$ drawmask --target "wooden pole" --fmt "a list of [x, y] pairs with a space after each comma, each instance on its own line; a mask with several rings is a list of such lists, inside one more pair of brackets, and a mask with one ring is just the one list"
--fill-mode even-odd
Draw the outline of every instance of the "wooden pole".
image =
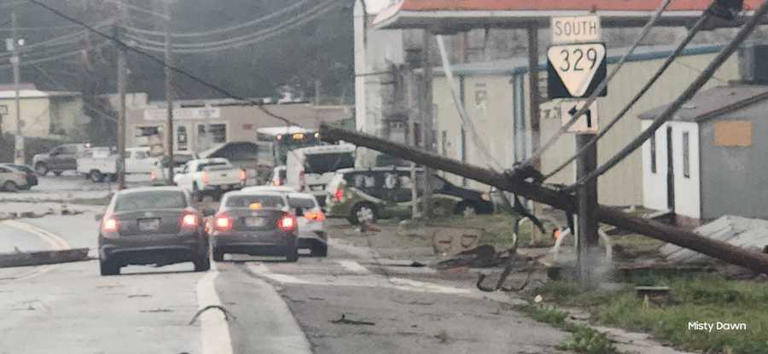
[[[432, 33], [428, 30], [424, 30], [423, 36], [422, 51], [423, 82], [422, 119], [422, 131], [424, 150], [434, 153], [433, 118], [432, 112], [433, 100], [432, 88], [433, 74], [431, 56]], [[424, 166], [424, 188], [422, 196], [422, 216], [428, 219], [432, 217], [432, 209], [430, 204], [432, 197], [432, 178], [433, 170], [428, 166]]]
[[[166, 150], [169, 162], [168, 166], [167, 185], [174, 185], [174, 134], [173, 111], [173, 89], [172, 85], [173, 81], [173, 73], [168, 66], [164, 66], [165, 86], [165, 91], [167, 110], [167, 115]], [[172, 65], [171, 46], [171, 24], [170, 1], [164, 1], [164, 9], [167, 17], [165, 20], [165, 37], [164, 60], [168, 65]]]
[[[572, 213], [575, 209], [575, 200], [572, 195], [552, 188], [528, 182], [511, 180], [506, 175], [432, 153], [413, 148], [403, 144], [395, 143], [370, 135], [333, 127], [323, 124], [320, 128], [320, 134], [324, 140], [333, 142], [341, 140], [360, 146], [366, 147], [436, 169], [441, 170], [478, 181], [541, 203]], [[696, 251], [732, 264], [739, 265], [759, 273], [768, 273], [768, 256], [763, 254], [746, 250], [724, 242], [703, 237], [693, 232], [684, 230], [654, 221], [635, 217], [612, 208], [598, 205], [596, 212], [598, 221], [640, 234]]]
[[[124, 46], [118, 46], [117, 69], [117, 88], [119, 99], [117, 138], [118, 160], [117, 164], [118, 182], [118, 189], [121, 190], [125, 189], [125, 176], [126, 120], [126, 88], [127, 84], [126, 59], [126, 50]], [[123, 27], [127, 18], [127, 12], [122, 0], [119, 0], [119, 13], [117, 31], [118, 29], [118, 38], [122, 38]]]
[[[584, 284], [591, 284], [594, 280], [592, 276], [593, 268], [597, 265], [596, 260], [599, 260], [598, 249], [599, 235], [598, 237], [599, 223], [597, 217], [598, 205], [597, 184], [597, 180], [592, 180], [591, 183], [580, 186], [576, 191], [578, 216], [577, 237], [577, 254], [578, 266], [577, 273], [580, 281]], [[577, 179], [590, 173], [597, 167], [597, 146], [593, 145], [584, 154], [580, 155], [577, 161]], [[588, 144], [593, 134], [576, 134], [576, 150]]]

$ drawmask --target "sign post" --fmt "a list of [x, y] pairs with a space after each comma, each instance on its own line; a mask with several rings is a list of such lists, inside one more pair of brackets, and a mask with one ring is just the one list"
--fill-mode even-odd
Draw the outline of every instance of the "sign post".
[[[600, 20], [596, 15], [572, 17], [556, 17], [552, 19], [552, 46], [547, 50], [548, 66], [548, 92], [550, 98], [567, 98], [561, 104], [561, 118], [563, 126], [570, 122], [587, 102], [582, 99], [596, 94], [601, 97], [607, 95], [607, 88], [601, 92], [595, 92], [600, 83], [606, 78], [606, 46], [600, 42]], [[588, 285], [594, 282], [593, 270], [599, 265], [598, 242], [599, 223], [597, 218], [598, 202], [597, 183], [594, 179], [576, 188], [577, 208], [577, 276], [582, 283]], [[598, 102], [594, 101], [577, 121], [569, 127], [569, 132], [576, 134], [576, 151], [581, 151], [599, 130], [598, 123]], [[576, 181], [589, 174], [597, 168], [597, 146], [593, 144], [577, 158]]]

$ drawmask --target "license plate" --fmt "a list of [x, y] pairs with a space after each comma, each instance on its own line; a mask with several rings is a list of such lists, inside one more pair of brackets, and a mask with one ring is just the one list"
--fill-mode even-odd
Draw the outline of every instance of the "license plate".
[[248, 227], [261, 227], [265, 225], [266, 221], [264, 218], [258, 217], [246, 217], [244, 221], [245, 225]]
[[156, 218], [152, 219], [140, 219], [138, 223], [140, 231], [155, 231], [159, 230], [160, 224], [160, 219]]
[[310, 187], [310, 189], [313, 191], [320, 191], [324, 190], [324, 185], [315, 185]]

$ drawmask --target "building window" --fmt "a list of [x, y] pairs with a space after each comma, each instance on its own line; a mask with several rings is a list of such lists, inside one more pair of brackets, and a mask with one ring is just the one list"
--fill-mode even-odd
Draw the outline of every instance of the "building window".
[[212, 147], [216, 144], [226, 143], [227, 132], [226, 125], [222, 123], [218, 124], [202, 124], [198, 125], [197, 138], [197, 146], [199, 150], [204, 150]]
[[655, 131], [650, 140], [650, 163], [651, 173], [655, 174], [656, 172], [657, 174], [657, 162], [656, 141], [656, 136]]
[[177, 149], [180, 151], [185, 151], [188, 149], [187, 140], [188, 142], [187, 130], [186, 126], [181, 126], [177, 127]]
[[690, 151], [689, 144], [689, 133], [684, 131], [682, 135], [683, 165], [683, 173], [685, 178], [690, 178], [690, 160], [689, 155]]

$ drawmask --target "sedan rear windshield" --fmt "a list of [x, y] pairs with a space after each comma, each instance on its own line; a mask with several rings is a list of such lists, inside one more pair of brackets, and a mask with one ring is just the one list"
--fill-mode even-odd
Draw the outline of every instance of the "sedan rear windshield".
[[227, 198], [225, 205], [226, 207], [235, 208], [247, 208], [253, 204], [260, 204], [262, 208], [282, 208], [285, 206], [283, 198], [279, 196], [267, 195], [242, 195], [240, 196], [232, 196]]
[[184, 193], [177, 191], [149, 191], [145, 192], [134, 192], [118, 196], [115, 206], [115, 211], [132, 211], [148, 209], [182, 209], [187, 207], [186, 199]]
[[205, 170], [218, 170], [229, 169], [230, 167], [229, 163], [225, 162], [212, 162], [210, 163], [205, 163], [198, 165], [197, 170], [199, 172]]

